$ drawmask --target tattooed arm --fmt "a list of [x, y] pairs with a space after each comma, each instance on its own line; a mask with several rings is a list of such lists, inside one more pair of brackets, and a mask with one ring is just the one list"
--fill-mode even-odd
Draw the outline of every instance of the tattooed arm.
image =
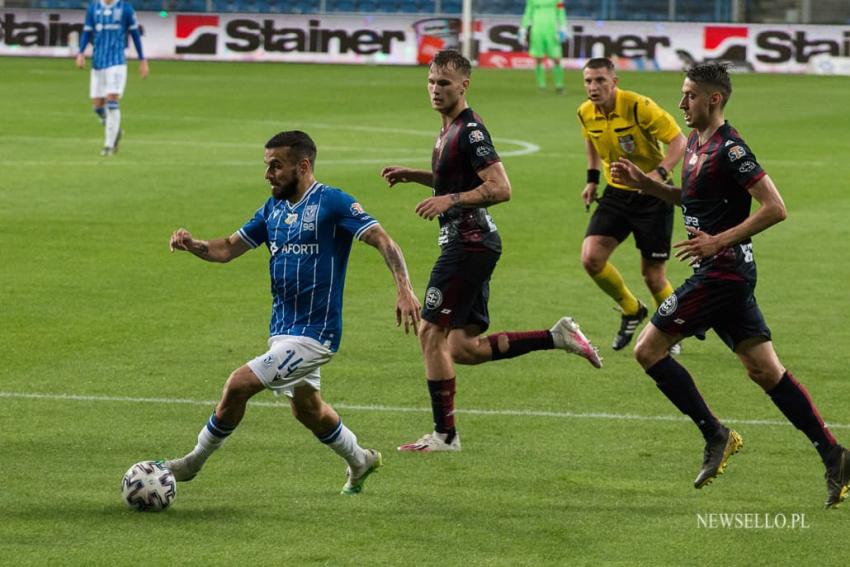
[[236, 232], [227, 238], [214, 239], [206, 241], [194, 239], [188, 230], [181, 228], [172, 234], [169, 246], [171, 251], [178, 250], [187, 251], [202, 259], [212, 262], [227, 262], [243, 254], [251, 248]]
[[406, 335], [411, 328], [413, 333], [417, 335], [420, 316], [420, 304], [413, 291], [405, 261], [401, 249], [379, 225], [375, 225], [362, 235], [361, 240], [377, 249], [383, 257], [394, 278], [397, 291], [396, 318], [398, 327], [403, 321]]
[[508, 201], [511, 196], [511, 185], [502, 162], [496, 162], [476, 172], [483, 182], [471, 191], [431, 197], [420, 202], [416, 208], [416, 214], [430, 221], [455, 205], [466, 207], [486, 207]]

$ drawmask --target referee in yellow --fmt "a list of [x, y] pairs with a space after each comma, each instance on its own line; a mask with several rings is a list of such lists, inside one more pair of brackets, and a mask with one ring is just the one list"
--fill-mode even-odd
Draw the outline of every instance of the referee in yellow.
[[[584, 86], [589, 99], [578, 108], [578, 117], [584, 138], [588, 165], [587, 182], [581, 196], [588, 210], [593, 201], [599, 201], [588, 225], [582, 248], [582, 264], [595, 283], [617, 303], [622, 313], [620, 328], [613, 340], [613, 350], [619, 350], [628, 345], [638, 327], [648, 315], [648, 309], [627, 287], [622, 275], [608, 260], [619, 244], [632, 234], [641, 253], [641, 273], [657, 307], [674, 291], [666, 276], [666, 262], [669, 258], [672, 232], [673, 206], [660, 200], [611, 181], [610, 164], [624, 156], [655, 180], [669, 182], [673, 168], [681, 161], [687, 142], [674, 118], [649, 98], [634, 92], [619, 89], [614, 65], [609, 58], [592, 58], [583, 67]], [[601, 197], [596, 199], [601, 176], [600, 166], [604, 166], [604, 173], [607, 184]]]

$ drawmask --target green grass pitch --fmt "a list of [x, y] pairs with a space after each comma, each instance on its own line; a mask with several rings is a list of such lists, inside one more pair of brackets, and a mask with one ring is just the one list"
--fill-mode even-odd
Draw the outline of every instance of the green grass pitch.
[[[424, 68], [153, 62], [150, 79], [140, 82], [134, 62], [122, 108], [125, 136], [117, 157], [101, 159], [102, 132], [87, 101], [88, 77], [68, 60], [0, 58], [0, 561], [10, 565], [131, 565], [147, 559], [174, 565], [528, 565], [843, 564], [850, 510], [823, 511], [825, 490], [819, 458], [802, 434], [791, 428], [717, 338], [686, 341], [682, 357], [717, 414], [740, 430], [746, 446], [714, 484], [699, 492], [690, 485], [703, 459], [700, 434], [662, 396], [628, 353], [609, 349], [619, 318], [580, 267], [579, 250], [588, 217], [579, 199], [586, 167], [574, 111], [583, 98], [579, 73], [569, 71], [567, 95], [537, 94], [531, 72], [475, 70], [468, 98], [492, 132], [513, 184], [513, 200], [492, 209], [506, 248], [492, 283], [491, 311], [494, 331], [547, 328], [564, 313], [575, 317], [606, 358], [603, 371], [557, 351], [459, 370], [458, 423], [465, 450], [457, 455], [401, 455], [394, 448], [430, 430], [429, 407], [417, 342], [394, 327], [394, 292], [389, 274], [376, 251], [356, 243], [348, 270], [343, 348], [323, 372], [323, 392], [364, 444], [384, 451], [386, 465], [358, 497], [341, 497], [345, 464], [318, 443], [270, 394], [259, 395], [236, 433], [195, 481], [180, 485], [174, 506], [162, 514], [132, 513], [120, 500], [120, 476], [135, 461], [176, 456], [191, 448], [230, 370], [264, 350], [270, 302], [265, 252], [260, 249], [224, 267], [167, 251], [169, 233], [182, 225], [200, 237], [224, 237], [239, 227], [268, 196], [262, 160], [264, 141], [282, 129], [304, 128], [318, 143], [317, 179], [353, 193], [402, 246], [420, 296], [437, 253], [435, 225], [415, 217], [414, 206], [428, 191], [416, 185], [387, 189], [377, 172], [390, 163], [427, 167], [439, 120], [428, 104]], [[748, 142], [787, 200], [789, 219], [754, 240], [761, 278], [757, 292], [783, 362], [806, 385], [839, 439], [850, 442], [849, 334], [848, 330], [850, 125], [846, 110], [850, 87], [847, 78], [737, 75], [727, 116]], [[805, 518], [805, 529], [712, 529], [699, 525], [700, 515], [734, 513]], [[676, 116], [681, 75], [620, 73], [622, 86], [651, 96]], [[637, 253], [629, 239], [612, 258], [633, 290], [647, 303], [651, 298], [640, 280]], [[670, 279], [678, 286], [689, 270], [671, 262]], [[674, 240], [685, 238], [678, 212]]]

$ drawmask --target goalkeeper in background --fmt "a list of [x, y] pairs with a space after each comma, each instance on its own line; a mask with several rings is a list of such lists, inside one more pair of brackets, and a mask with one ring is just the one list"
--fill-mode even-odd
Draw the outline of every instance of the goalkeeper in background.
[[[552, 72], [556, 92], [564, 93], [564, 77], [561, 62], [563, 51], [562, 44], [567, 40], [567, 23], [563, 0], [527, 0], [519, 32], [519, 39], [521, 44], [525, 45], [528, 38], [528, 52], [535, 60], [535, 70], [537, 85], [540, 90], [546, 90], [546, 78], [544, 62], [544, 58], [548, 56], [553, 63]], [[526, 38], [529, 32], [531, 37]], [[530, 25], [530, 32], [527, 31]]]

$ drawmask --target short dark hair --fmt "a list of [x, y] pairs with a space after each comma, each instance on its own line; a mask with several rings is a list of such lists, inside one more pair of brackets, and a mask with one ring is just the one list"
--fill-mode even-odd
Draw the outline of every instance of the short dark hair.
[[317, 149], [315, 144], [308, 134], [302, 131], [296, 130], [280, 132], [274, 136], [265, 144], [265, 148], [269, 149], [281, 147], [289, 147], [294, 155], [295, 159], [299, 161], [306, 158], [310, 161], [312, 167], [315, 167], [315, 162], [317, 153]]
[[732, 93], [732, 89], [731, 80], [728, 71], [731, 65], [730, 63], [717, 61], [708, 61], [710, 62], [697, 63], [690, 65], [686, 70], [686, 77], [695, 83], [711, 91], [718, 90], [722, 97], [722, 102], [721, 107], [725, 107]]
[[442, 50], [436, 54], [431, 63], [431, 67], [439, 67], [452, 69], [458, 72], [462, 75], [468, 78], [471, 74], [471, 62], [456, 50]]
[[615, 72], [615, 66], [613, 62], [609, 58], [605, 57], [596, 57], [588, 60], [583, 67], [583, 69], [600, 69], [604, 68], [613, 73]]

